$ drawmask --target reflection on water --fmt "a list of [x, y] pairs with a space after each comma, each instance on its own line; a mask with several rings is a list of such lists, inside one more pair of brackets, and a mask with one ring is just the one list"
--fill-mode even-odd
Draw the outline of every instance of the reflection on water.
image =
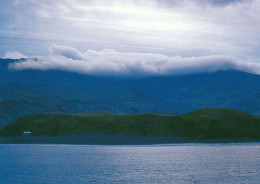
[[165, 145], [137, 146], [97, 146], [75, 145], [0, 145], [0, 183], [6, 184], [25, 183], [124, 183], [207, 183], [258, 183], [260, 180], [260, 143], [243, 143], [241, 144], [187, 144]]

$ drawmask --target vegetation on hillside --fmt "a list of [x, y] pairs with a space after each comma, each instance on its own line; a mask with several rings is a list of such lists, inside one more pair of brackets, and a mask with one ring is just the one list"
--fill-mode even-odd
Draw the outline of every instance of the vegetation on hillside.
[[120, 115], [103, 113], [81, 115], [71, 114], [35, 114], [23, 117], [12, 123], [6, 126], [0, 130], [0, 136], [21, 136], [26, 129], [32, 131], [32, 136], [55, 136], [78, 135], [132, 135], [158, 137], [183, 137], [195, 139], [234, 139], [241, 138], [260, 139], [260, 117], [256, 116], [240, 111], [212, 108], [206, 108], [183, 115], [170, 115], [148, 114]]

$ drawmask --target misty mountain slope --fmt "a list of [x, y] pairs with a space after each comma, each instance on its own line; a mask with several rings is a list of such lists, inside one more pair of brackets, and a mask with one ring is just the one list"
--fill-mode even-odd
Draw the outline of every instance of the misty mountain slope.
[[117, 113], [138, 113], [161, 112], [179, 114], [206, 107], [219, 107], [240, 110], [255, 114], [260, 114], [260, 76], [236, 71], [221, 71], [217, 72], [178, 76], [168, 76], [137, 78], [115, 77], [103, 77], [91, 76], [68, 72], [54, 70], [42, 71], [33, 70], [13, 71], [7, 69], [8, 63], [16, 61], [9, 59], [0, 59], [0, 127], [13, 121], [20, 117], [34, 113], [52, 113], [56, 112], [73, 113], [85, 113], [91, 111], [103, 111]]
[[260, 114], [260, 76], [252, 74], [235, 71], [217, 71], [219, 72], [197, 74], [181, 76], [145, 78], [137, 81], [136, 88], [146, 91], [155, 96], [159, 96], [169, 101], [173, 104], [178, 105], [180, 109], [179, 113], [185, 113], [192, 110], [207, 107], [222, 107], [246, 111], [255, 114]]

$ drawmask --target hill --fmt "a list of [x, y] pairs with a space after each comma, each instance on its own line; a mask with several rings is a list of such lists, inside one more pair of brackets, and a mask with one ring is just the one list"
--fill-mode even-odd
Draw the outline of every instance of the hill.
[[182, 115], [169, 115], [147, 114], [119, 115], [114, 114], [84, 115], [62, 114], [35, 114], [23, 117], [12, 123], [6, 126], [0, 130], [0, 136], [21, 136], [24, 130], [28, 130], [32, 131], [32, 136], [72, 136], [95, 135], [126, 135], [137, 136], [160, 137], [180, 137], [194, 139], [202, 139], [206, 140], [211, 139], [240, 139], [244, 138], [255, 139], [260, 139], [260, 117], [248, 114], [244, 112], [226, 109], [206, 108]]
[[9, 59], [0, 59], [0, 128], [10, 123], [23, 116], [35, 113], [84, 113], [92, 111], [101, 111], [119, 114], [160, 113], [166, 113], [181, 114], [207, 107], [229, 108], [244, 111], [253, 114], [260, 114], [260, 76], [252, 74], [235, 71], [222, 71], [189, 75], [150, 77], [139, 78], [115, 77], [105, 77], [91, 76], [74, 73], [55, 70], [43, 71], [30, 70], [18, 71], [12, 71], [7, 68], [8, 64], [18, 60]]

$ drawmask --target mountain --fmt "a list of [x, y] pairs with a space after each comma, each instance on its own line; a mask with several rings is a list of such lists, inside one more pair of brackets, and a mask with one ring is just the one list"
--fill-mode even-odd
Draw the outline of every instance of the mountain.
[[37, 70], [12, 71], [8, 69], [8, 64], [18, 60], [8, 59], [0, 59], [0, 128], [8, 124], [23, 116], [35, 113], [84, 113], [92, 111], [99, 111], [123, 114], [148, 113], [160, 113], [183, 114], [198, 109], [209, 107], [229, 108], [243, 111], [254, 114], [260, 114], [260, 76], [252, 74], [236, 71], [221, 71], [209, 73], [204, 73], [188, 75], [168, 76], [158, 76], [138, 78], [122, 77], [104, 77], [92, 76], [69, 72], [54, 70], [41, 71]]
[[126, 135], [135, 136], [158, 137], [172, 137], [187, 138], [196, 140], [223, 139], [260, 139], [260, 116], [255, 116], [241, 111], [213, 108], [206, 108], [183, 115], [169, 115], [147, 114], [118, 115], [114, 114], [85, 115], [61, 114], [35, 114], [23, 117], [6, 126], [0, 130], [0, 136], [21, 136], [25, 130], [29, 130], [32, 132], [32, 136], [73, 136], [96, 135]]

